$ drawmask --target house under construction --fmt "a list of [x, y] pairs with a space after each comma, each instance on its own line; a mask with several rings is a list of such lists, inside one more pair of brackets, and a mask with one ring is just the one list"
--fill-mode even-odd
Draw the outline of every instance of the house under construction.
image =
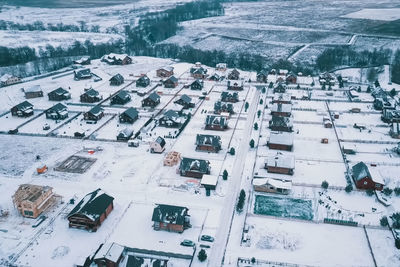
[[43, 186], [28, 184], [21, 184], [18, 189], [13, 196], [13, 202], [15, 206], [21, 214], [22, 216], [30, 218], [37, 218], [41, 213], [54, 204], [55, 204], [57, 197], [52, 191], [52, 187], [47, 186]]

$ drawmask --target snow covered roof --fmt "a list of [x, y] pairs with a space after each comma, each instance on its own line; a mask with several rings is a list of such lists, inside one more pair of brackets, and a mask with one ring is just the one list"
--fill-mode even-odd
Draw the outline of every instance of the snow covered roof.
[[292, 109], [292, 105], [290, 104], [274, 103], [276, 104], [273, 104], [271, 108], [271, 112], [280, 112], [291, 113]]
[[170, 66], [165, 66], [159, 69], [160, 70], [164, 70], [170, 72], [174, 70], [174, 67]]
[[61, 103], [58, 103], [56, 104], [47, 110], [47, 112], [61, 112], [67, 110], [67, 107]]
[[94, 97], [99, 95], [99, 92], [93, 89], [91, 89], [87, 91], [83, 94], [87, 94], [86, 95]]
[[1, 76], [0, 81], [3, 82], [8, 82], [6, 81], [13, 77], [12, 75], [8, 74], [3, 74], [5, 75]]
[[108, 243], [104, 244], [94, 257], [94, 260], [102, 259], [106, 259], [110, 261], [115, 263], [118, 261], [122, 254], [125, 248], [122, 246], [118, 244], [113, 242], [114, 243]]
[[62, 95], [66, 95], [68, 94], [69, 96], [69, 92], [63, 88], [61, 87], [58, 88], [50, 92], [49, 95], [51, 94]]
[[122, 90], [116, 94], [113, 98], [121, 98], [119, 99], [124, 100], [130, 98], [130, 96], [128, 92], [124, 90]]
[[281, 152], [277, 152], [277, 153], [273, 155], [269, 155], [267, 159], [265, 160], [265, 164], [269, 167], [277, 167], [290, 169], [294, 169], [295, 167], [295, 157], [291, 155], [284, 154]]
[[380, 174], [374, 171], [374, 178], [371, 174], [367, 166], [364, 162], [360, 162], [358, 163], [352, 167], [352, 174], [353, 178], [357, 181], [361, 180], [367, 177], [371, 178], [374, 182], [379, 183], [383, 185], [385, 183], [384, 182]]
[[159, 101], [160, 97], [156, 92], [154, 92], [147, 97], [155, 102]]
[[273, 115], [269, 123], [271, 125], [269, 126], [282, 127], [292, 127], [293, 125], [293, 119], [292, 117], [288, 117], [278, 116]]
[[269, 140], [268, 142], [273, 144], [292, 145], [293, 145], [294, 137], [293, 133], [283, 132], [271, 132], [270, 135]]
[[189, 208], [178, 206], [169, 205], [163, 204], [159, 204], [153, 209], [152, 221], [159, 222], [182, 225], [185, 223], [185, 216], [187, 215], [188, 209]]
[[205, 174], [205, 176], [204, 174], [201, 180], [201, 184], [203, 185], [207, 185], [216, 186], [218, 181], [218, 176], [214, 175], [209, 175]]
[[85, 216], [93, 221], [100, 219], [100, 217], [105, 211], [109, 205], [113, 202], [114, 198], [110, 196], [103, 191], [99, 187], [99, 189], [87, 194], [72, 210], [67, 217], [69, 218], [75, 215], [81, 215]]
[[139, 114], [139, 113], [136, 108], [131, 107], [129, 108], [122, 113], [124, 114], [132, 119], [135, 119]]
[[215, 147], [219, 147], [221, 144], [221, 137], [216, 135], [211, 135], [197, 134], [196, 139], [196, 145], [207, 145]]
[[128, 137], [132, 136], [133, 132], [133, 130], [128, 128], [125, 128], [119, 132], [119, 136], [123, 136], [127, 138]]
[[24, 89], [25, 94], [26, 93], [41, 92], [42, 90], [40, 86], [41, 85], [35, 85], [26, 89]]
[[291, 94], [287, 93], [275, 93], [273, 97], [273, 102], [281, 101], [282, 102], [290, 102], [291, 100]]
[[284, 181], [270, 178], [265, 178], [261, 179], [253, 179], [253, 185], [258, 186], [268, 185], [272, 185], [273, 187], [278, 188], [290, 190], [292, 187], [292, 182], [288, 181]]
[[24, 101], [15, 106], [16, 109], [17, 107], [17, 109], [22, 111], [33, 108], [33, 106], [30, 102], [26, 101]]
[[209, 161], [204, 160], [200, 159], [195, 159], [189, 158], [183, 157], [185, 158], [182, 158], [179, 169], [185, 171], [193, 171], [205, 174], [209, 171]]
[[227, 125], [227, 121], [225, 117], [223, 116], [221, 116], [207, 115], [206, 120], [206, 125], [219, 125], [223, 127], [225, 127]]
[[92, 115], [96, 115], [95, 116], [103, 112], [104, 110], [104, 109], [97, 105], [95, 106], [87, 112], [91, 113]]

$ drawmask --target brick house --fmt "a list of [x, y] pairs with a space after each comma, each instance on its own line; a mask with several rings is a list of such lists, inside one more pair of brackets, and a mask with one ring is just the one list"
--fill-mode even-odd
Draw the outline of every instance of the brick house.
[[267, 146], [271, 149], [280, 150], [292, 151], [293, 147], [294, 136], [293, 133], [283, 132], [271, 132], [269, 138], [267, 142]]
[[119, 122], [122, 123], [128, 123], [133, 124], [139, 117], [139, 113], [136, 108], [131, 107], [129, 108], [119, 115]]
[[157, 69], [156, 73], [157, 77], [166, 78], [172, 76], [174, 73], [174, 68], [171, 66], [166, 66], [164, 67], [163, 67], [159, 69]]
[[165, 88], [174, 88], [178, 86], [178, 80], [175, 76], [171, 76], [163, 82]]
[[291, 155], [287, 155], [280, 152], [277, 152], [276, 154], [268, 156], [264, 163], [264, 168], [270, 173], [277, 173], [282, 174], [293, 175], [295, 167], [295, 157]]

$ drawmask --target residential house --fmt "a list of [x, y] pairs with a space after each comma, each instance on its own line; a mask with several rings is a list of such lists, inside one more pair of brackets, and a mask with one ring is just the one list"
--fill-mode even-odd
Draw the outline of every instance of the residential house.
[[390, 129], [389, 133], [391, 137], [396, 139], [400, 139], [400, 127], [399, 122], [393, 122], [390, 127]]
[[244, 88], [243, 82], [240, 84], [236, 82], [232, 83], [230, 82], [232, 81], [227, 81], [227, 89], [230, 90], [238, 91], [242, 91]]
[[34, 113], [33, 109], [33, 105], [27, 101], [23, 101], [23, 102], [11, 108], [11, 112], [12, 116], [24, 117], [28, 117], [33, 115]]
[[256, 81], [262, 83], [267, 83], [268, 76], [268, 72], [265, 70], [261, 70], [263, 71], [258, 72], [256, 77]]
[[221, 137], [216, 135], [211, 135], [197, 134], [196, 139], [196, 151], [200, 151], [213, 152], [218, 153], [221, 149]]
[[214, 73], [208, 77], [208, 80], [213, 81], [219, 81], [223, 80], [224, 77], [223, 77], [217, 73]]
[[179, 128], [186, 120], [186, 118], [178, 114], [179, 113], [175, 111], [170, 109], [171, 110], [166, 111], [163, 116], [159, 119], [159, 125], [164, 127], [175, 128]]
[[14, 84], [21, 82], [21, 79], [18, 77], [8, 74], [4, 74], [4, 75], [0, 77], [0, 87], [8, 86]]
[[153, 108], [157, 106], [160, 102], [160, 96], [155, 92], [153, 92], [146, 98], [142, 100], [142, 107], [153, 107]]
[[88, 68], [83, 68], [85, 69], [75, 70], [74, 73], [74, 79], [77, 80], [90, 79], [92, 76], [91, 70]]
[[118, 86], [124, 83], [124, 77], [122, 75], [118, 73], [119, 74], [114, 75], [109, 81], [110, 81], [110, 85], [114, 86]]
[[273, 116], [277, 116], [290, 117], [291, 115], [292, 110], [292, 106], [291, 104], [287, 104], [275, 103], [276, 104], [272, 104], [271, 109], [271, 113]]
[[293, 147], [294, 136], [293, 133], [283, 132], [271, 132], [268, 140], [267, 145], [270, 149], [281, 150], [292, 151]]
[[[113, 242], [112, 243], [108, 243], [102, 244], [93, 257], [93, 261], [97, 266], [98, 267], [117, 267], [121, 266], [120, 264], [124, 257], [123, 252], [124, 254], [125, 248], [125, 247]], [[88, 267], [93, 265], [88, 264], [81, 267]], [[131, 265], [127, 265], [124, 267], [131, 267]]]
[[102, 108], [98, 105], [96, 105], [87, 112], [84, 115], [84, 120], [95, 121], [97, 121], [101, 119], [104, 115], [104, 109]]
[[165, 88], [174, 88], [178, 86], [178, 80], [175, 76], [171, 76], [163, 82]]
[[295, 167], [295, 157], [291, 155], [287, 155], [282, 153], [283, 152], [277, 152], [276, 154], [268, 156], [264, 163], [264, 168], [270, 173], [277, 173], [282, 174], [293, 175]]
[[168, 205], [164, 204], [157, 204], [153, 211], [152, 220], [154, 222], [153, 226], [154, 230], [163, 230], [171, 232], [183, 233], [187, 229], [191, 227], [190, 220], [190, 216], [188, 213], [188, 208], [179, 206]]
[[287, 83], [285, 84], [296, 84], [297, 82], [297, 77], [293, 72], [289, 72], [286, 76], [285, 82]]
[[276, 83], [274, 89], [273, 88], [273, 93], [285, 93], [287, 88], [287, 86], [281, 82], [277, 82], [279, 83]]
[[127, 141], [132, 137], [134, 132], [132, 131], [134, 130], [127, 128], [122, 129], [118, 134], [117, 137], [118, 142], [119, 141]]
[[333, 74], [326, 72], [319, 74], [319, 82], [321, 85], [330, 86], [334, 86], [335, 84], [336, 76], [335, 78], [334, 74]]
[[180, 164], [179, 169], [180, 174], [181, 176], [197, 178], [201, 178], [205, 174], [210, 174], [211, 167], [210, 166], [210, 162], [206, 160], [196, 159], [189, 158], [183, 157]]
[[164, 67], [163, 67], [159, 69], [157, 69], [156, 73], [157, 77], [166, 78], [172, 76], [174, 73], [174, 67], [170, 66], [166, 66]]
[[150, 85], [150, 81], [151, 82], [148, 76], [146, 75], [142, 75], [141, 77], [136, 80], [136, 87], [140, 87], [144, 88]]
[[185, 94], [183, 95], [173, 103], [183, 106], [184, 109], [187, 109], [192, 108], [196, 105], [194, 104], [196, 103], [192, 102], [192, 98], [191, 98], [187, 95]]
[[225, 72], [227, 69], [227, 64], [225, 63], [217, 63], [216, 66], [216, 71]]
[[191, 90], [202, 90], [204, 86], [204, 84], [203, 80], [196, 79], [196, 80], [192, 82], [190, 86]]
[[129, 108], [119, 115], [119, 122], [122, 123], [128, 123], [133, 124], [139, 117], [139, 113], [136, 108], [131, 107]]
[[287, 181], [269, 178], [265, 178], [261, 179], [253, 179], [253, 185], [254, 191], [259, 192], [275, 193], [282, 194], [288, 194], [291, 190], [292, 186], [292, 182], [291, 181]]
[[212, 130], [223, 131], [227, 129], [228, 127], [228, 123], [226, 117], [223, 116], [207, 115], [205, 123], [205, 129], [208, 130]]
[[232, 92], [234, 93], [224, 91], [224, 92], [221, 93], [221, 100], [222, 102], [226, 102], [235, 103], [239, 101], [238, 93], [236, 92]]
[[83, 229], [87, 230], [91, 232], [95, 232], [109, 215], [114, 208], [113, 203], [114, 198], [107, 194], [99, 188], [99, 189], [87, 194], [71, 211], [67, 216], [69, 223], [69, 228], [76, 228]]
[[49, 93], [48, 92], [48, 97], [50, 101], [60, 101], [67, 100], [71, 98], [71, 94], [66, 90], [61, 87], [58, 88], [54, 90]]
[[207, 76], [207, 69], [203, 68], [200, 62], [195, 63], [195, 66], [191, 67], [190, 72], [190, 73], [193, 78], [200, 79], [205, 79]]
[[399, 109], [385, 108], [384, 107], [381, 118], [383, 122], [387, 123], [400, 122], [400, 111]]
[[18, 188], [14, 195], [12, 197], [14, 205], [23, 217], [32, 218], [36, 218], [43, 212], [55, 203], [55, 196], [52, 190], [52, 187], [46, 186], [42, 186], [30, 184], [21, 184]]
[[115, 95], [111, 98], [110, 103], [112, 105], [123, 105], [131, 101], [131, 97], [129, 93], [127, 91], [123, 90], [121, 90]]
[[80, 102], [85, 103], [93, 103], [101, 101], [103, 98], [99, 93], [99, 92], [93, 89], [89, 89], [89, 90], [83, 93], [80, 97]]
[[130, 57], [126, 54], [119, 54], [111, 53], [108, 55], [104, 55], [101, 59], [102, 62], [105, 62], [110, 65], [125, 65], [132, 64], [133, 61], [131, 57]]
[[158, 136], [155, 141], [151, 142], [150, 145], [150, 152], [153, 153], [161, 153], [165, 150], [165, 146], [166, 144], [165, 139], [159, 136]]
[[293, 130], [293, 119], [292, 117], [288, 117], [278, 116], [273, 115], [270, 121], [269, 122], [269, 128], [273, 131], [292, 132]]
[[291, 94], [285, 93], [275, 93], [273, 97], [272, 103], [275, 104], [291, 104]]
[[87, 65], [91, 64], [91, 61], [89, 56], [84, 56], [86, 57], [82, 57], [81, 59], [73, 61], [74, 64], [83, 65]]
[[30, 99], [32, 98], [43, 97], [43, 92], [40, 86], [41, 85], [35, 85], [29, 88], [25, 89], [24, 90], [25, 98]]
[[237, 69], [233, 69], [228, 75], [228, 79], [233, 80], [238, 80], [240, 75], [240, 73]]
[[364, 162], [360, 162], [358, 163], [352, 167], [352, 176], [355, 184], [358, 189], [363, 189], [368, 190], [368, 189], [381, 191], [383, 189], [384, 183], [383, 178], [382, 180], [381, 176], [377, 173], [373, 178], [367, 166]]
[[231, 103], [227, 103], [219, 101], [216, 101], [214, 105], [214, 113], [216, 114], [227, 113], [232, 114], [234, 113], [233, 104]]
[[66, 106], [60, 103], [58, 103], [53, 106], [45, 111], [46, 117], [48, 119], [56, 120], [60, 120], [64, 119], [68, 117], [68, 111]]

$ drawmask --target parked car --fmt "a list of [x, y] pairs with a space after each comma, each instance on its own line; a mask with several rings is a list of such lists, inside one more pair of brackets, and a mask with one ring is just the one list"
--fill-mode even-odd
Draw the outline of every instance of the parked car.
[[207, 235], [202, 235], [201, 238], [202, 241], [213, 242], [214, 240], [215, 239], [211, 236]]
[[194, 247], [195, 245], [195, 243], [193, 241], [185, 239], [186, 240], [184, 240], [179, 244], [182, 246]]

